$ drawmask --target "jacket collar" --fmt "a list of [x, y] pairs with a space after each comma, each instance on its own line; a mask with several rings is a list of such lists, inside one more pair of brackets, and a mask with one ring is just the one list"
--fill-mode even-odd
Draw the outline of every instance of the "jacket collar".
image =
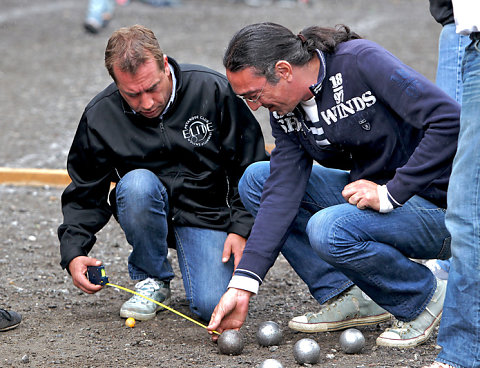
[[326, 74], [326, 66], [325, 57], [323, 52], [317, 49], [316, 48], [317, 55], [320, 61], [320, 65], [319, 72], [317, 79], [317, 83], [314, 84], [309, 87], [310, 90], [314, 96], [317, 96], [320, 92], [321, 91]]

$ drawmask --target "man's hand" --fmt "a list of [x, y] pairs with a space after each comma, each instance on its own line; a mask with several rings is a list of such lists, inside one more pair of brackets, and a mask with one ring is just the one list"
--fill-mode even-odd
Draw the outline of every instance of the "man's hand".
[[102, 285], [97, 285], [90, 283], [86, 276], [87, 266], [101, 266], [102, 262], [94, 258], [83, 256], [78, 256], [72, 260], [69, 264], [68, 268], [72, 277], [74, 285], [78, 288], [87, 293], [92, 294], [97, 292], [102, 289]]
[[239, 330], [245, 321], [248, 313], [248, 307], [250, 298], [252, 294], [251, 292], [239, 289], [229, 288], [223, 296], [212, 314], [211, 319], [207, 328], [209, 332], [212, 336], [212, 340], [216, 341], [219, 336], [213, 333], [214, 330], [220, 333], [226, 330], [231, 329]]
[[343, 197], [351, 204], [362, 210], [368, 208], [378, 211], [380, 210], [380, 201], [378, 195], [377, 188], [377, 184], [373, 182], [366, 180], [362, 179], [351, 183], [345, 186], [342, 192]]
[[235, 270], [238, 265], [243, 254], [244, 249], [246, 244], [246, 239], [239, 235], [232, 233], [230, 233], [227, 237], [224, 244], [224, 248], [222, 256], [222, 262], [225, 263], [229, 260], [233, 252], [234, 260], [234, 266]]

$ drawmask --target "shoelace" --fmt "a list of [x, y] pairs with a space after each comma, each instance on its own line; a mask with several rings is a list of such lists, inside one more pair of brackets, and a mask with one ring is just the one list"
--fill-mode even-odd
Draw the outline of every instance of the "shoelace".
[[[322, 315], [324, 311], [327, 311], [335, 307], [341, 303], [346, 299], [349, 297], [356, 298], [355, 293], [355, 286], [343, 293], [339, 295], [335, 299], [324, 306], [319, 312], [315, 313], [309, 312], [304, 315], [308, 318], [315, 317], [319, 315]], [[364, 292], [360, 290], [361, 291], [361, 295], [364, 299], [368, 301], [372, 301], [372, 299]]]
[[145, 290], [154, 289], [152, 290], [157, 290], [160, 288], [157, 282], [151, 278], [147, 278], [147, 279], [141, 281], [136, 284], [135, 287], [137, 289], [143, 290], [143, 289], [145, 286]]
[[[146, 279], [141, 281], [136, 284], [135, 287], [136, 291], [141, 294], [150, 297], [153, 293], [155, 291], [161, 288], [155, 280], [148, 278]], [[144, 298], [137, 295], [135, 295], [132, 301], [143, 304], [151, 303], [151, 302]]]
[[331, 308], [335, 307], [337, 304], [337, 303], [341, 303], [344, 299], [346, 299], [353, 290], [348, 290], [348, 291], [343, 294], [342, 294], [339, 296], [333, 301], [329, 303], [325, 306], [317, 313], [312, 313], [310, 312], [305, 315], [308, 317], [314, 317], [318, 315], [322, 315], [324, 311], [328, 310]]

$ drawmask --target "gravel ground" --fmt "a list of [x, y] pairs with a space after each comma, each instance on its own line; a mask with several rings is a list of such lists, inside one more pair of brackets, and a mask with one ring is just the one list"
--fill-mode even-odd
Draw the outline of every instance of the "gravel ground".
[[[340, 332], [309, 335], [288, 330], [287, 323], [290, 318], [318, 308], [305, 286], [281, 257], [268, 275], [258, 297], [253, 299], [248, 320], [243, 329], [245, 348], [240, 356], [222, 356], [202, 328], [168, 311], [160, 313], [154, 320], [139, 323], [131, 330], [118, 315], [119, 307], [130, 295], [109, 287], [94, 295], [83, 294], [73, 286], [67, 273], [60, 268], [56, 230], [61, 220], [59, 196], [63, 188], [0, 186], [0, 242], [0, 306], [20, 312], [24, 318], [19, 328], [0, 334], [0, 367], [227, 367], [255, 367], [267, 358], [276, 358], [286, 367], [296, 367], [292, 352], [294, 343], [302, 337], [313, 337], [321, 347], [320, 367], [420, 367], [434, 359], [438, 351], [433, 337], [423, 346], [408, 350], [375, 347], [375, 339], [389, 323], [361, 329], [366, 338], [366, 347], [361, 354], [351, 355], [343, 354], [338, 343]], [[431, 18], [426, 0], [310, 0], [311, 6], [297, 5], [289, 10], [278, 6], [254, 8], [224, 0], [184, 0], [183, 6], [176, 8], [153, 8], [134, 1], [130, 6], [118, 9], [108, 29], [96, 36], [86, 35], [81, 27], [87, 0], [1, 0], [0, 25], [0, 112], [0, 166], [62, 169], [79, 118], [87, 102], [111, 80], [103, 66], [103, 50], [111, 31], [121, 26], [141, 23], [154, 29], [165, 52], [181, 62], [201, 63], [222, 72], [221, 59], [226, 44], [235, 31], [249, 23], [268, 20], [283, 24], [296, 31], [308, 25], [324, 25], [347, 24], [360, 34], [381, 44], [433, 81], [435, 73], [439, 27]], [[118, 225], [113, 221], [98, 234], [98, 244], [90, 254], [103, 260], [112, 283], [132, 288], [135, 284], [127, 278], [126, 259], [130, 250]], [[265, 320], [274, 320], [283, 327], [284, 339], [278, 347], [260, 347], [254, 338], [258, 325]], [[190, 316], [181, 281], [178, 276], [173, 282], [173, 308]], [[273, 143], [265, 111], [256, 114], [263, 127], [267, 143]], [[173, 254], [174, 270], [180, 275], [176, 258]]]

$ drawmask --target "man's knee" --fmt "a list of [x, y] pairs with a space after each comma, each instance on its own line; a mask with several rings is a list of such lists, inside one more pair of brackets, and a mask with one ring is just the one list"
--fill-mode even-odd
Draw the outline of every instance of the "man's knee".
[[354, 241], [346, 224], [343, 217], [335, 206], [321, 210], [311, 217], [307, 224], [306, 231], [310, 244], [317, 254], [325, 261], [331, 264], [343, 261], [344, 251], [352, 246]]
[[121, 219], [121, 214], [128, 214], [128, 218], [141, 218], [146, 212], [150, 213], [152, 208], [166, 208], [167, 197], [165, 199], [166, 190], [157, 176], [151, 171], [144, 169], [137, 169], [131, 171], [124, 175], [117, 185], [116, 190], [116, 202], [119, 219]]
[[129, 172], [122, 177], [116, 187], [117, 196], [122, 195], [142, 196], [145, 195], [151, 191], [156, 191], [158, 187], [161, 183], [157, 176], [152, 172], [148, 170], [144, 169], [136, 169]]

